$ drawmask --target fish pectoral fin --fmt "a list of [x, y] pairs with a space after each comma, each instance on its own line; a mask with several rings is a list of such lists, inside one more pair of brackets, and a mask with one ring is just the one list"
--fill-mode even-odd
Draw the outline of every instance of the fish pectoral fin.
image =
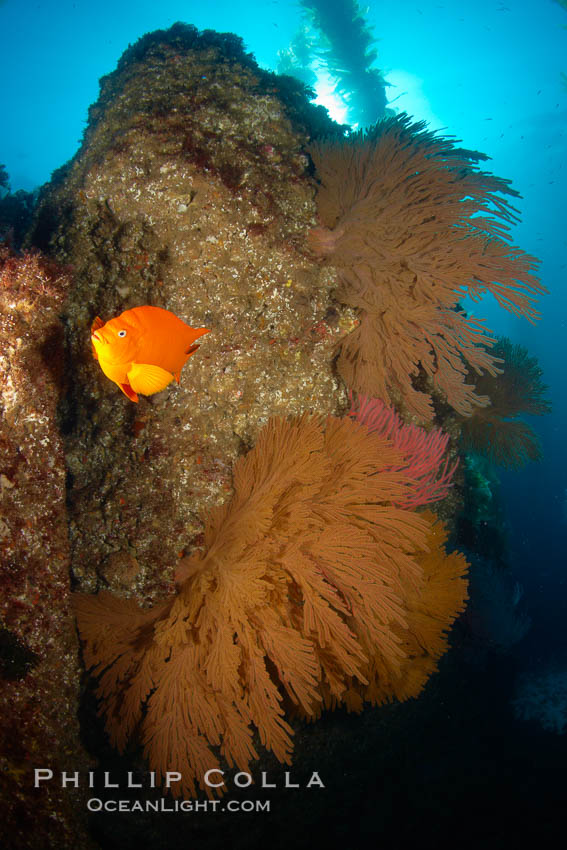
[[145, 395], [150, 395], [158, 392], [167, 387], [174, 377], [172, 373], [156, 365], [133, 363], [127, 374], [129, 383], [133, 391]]
[[192, 344], [185, 352], [188, 358], [190, 356], [200, 347], [199, 344]]
[[118, 385], [124, 394], [132, 401], [137, 403], [139, 400], [138, 396], [136, 393], [128, 383], [118, 383]]

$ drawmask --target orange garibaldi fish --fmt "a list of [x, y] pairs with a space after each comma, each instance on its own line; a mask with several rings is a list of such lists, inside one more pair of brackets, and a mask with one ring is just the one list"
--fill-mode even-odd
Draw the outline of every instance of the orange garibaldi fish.
[[138, 402], [138, 394], [151, 395], [164, 389], [175, 378], [179, 384], [181, 370], [186, 361], [198, 348], [194, 343], [196, 339], [209, 332], [207, 328], [192, 328], [168, 310], [151, 306], [141, 306], [126, 311], [105, 323], [97, 316], [91, 327], [91, 338], [93, 353], [105, 375], [117, 384], [125, 395], [133, 402]]

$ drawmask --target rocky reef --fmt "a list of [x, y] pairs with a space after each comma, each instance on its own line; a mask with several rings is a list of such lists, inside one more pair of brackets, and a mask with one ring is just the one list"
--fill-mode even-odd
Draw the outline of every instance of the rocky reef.
[[78, 704], [80, 672], [76, 631], [70, 610], [69, 549], [65, 495], [65, 464], [62, 440], [57, 427], [56, 410], [62, 386], [63, 368], [63, 329], [57, 315], [70, 280], [56, 265], [34, 256], [17, 257], [0, 247], [0, 376], [2, 423], [0, 434], [0, 539], [2, 591], [0, 633], [0, 710], [3, 716], [0, 737], [0, 820], [6, 836], [4, 847], [45, 847], [45, 835], [50, 835], [53, 847], [91, 847], [84, 831], [84, 815], [77, 805], [83, 793], [51, 784], [41, 796], [33, 787], [34, 768], [71, 771], [90, 766], [79, 740]]
[[[104, 586], [141, 593], [148, 601], [167, 590], [174, 563], [199, 539], [202, 512], [225, 499], [231, 488], [231, 465], [271, 415], [339, 411], [347, 401], [332, 368], [333, 346], [355, 324], [351, 310], [329, 305], [334, 273], [314, 261], [305, 248], [305, 232], [315, 224], [315, 185], [304, 148], [315, 133], [340, 132], [321, 109], [310, 105], [299, 83], [264, 72], [244, 52], [238, 38], [180, 25], [145, 37], [125, 53], [114, 72], [101, 80], [101, 96], [91, 109], [84, 141], [75, 159], [61, 170], [42, 196], [29, 241], [73, 269], [74, 285], [63, 308], [68, 350], [68, 388], [63, 414], [68, 470], [73, 573], [85, 591]], [[89, 328], [96, 314], [105, 320], [141, 303], [165, 307], [192, 325], [212, 329], [184, 370], [181, 385], [133, 405], [103, 376], [90, 351]]]

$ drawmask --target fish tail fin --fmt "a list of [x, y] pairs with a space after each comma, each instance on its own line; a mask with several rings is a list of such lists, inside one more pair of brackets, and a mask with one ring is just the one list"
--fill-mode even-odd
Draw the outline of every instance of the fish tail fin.
[[186, 338], [189, 345], [185, 352], [188, 356], [194, 352], [199, 346], [192, 344], [197, 339], [211, 332], [210, 329], [202, 327], [200, 328], [188, 328], [188, 333]]

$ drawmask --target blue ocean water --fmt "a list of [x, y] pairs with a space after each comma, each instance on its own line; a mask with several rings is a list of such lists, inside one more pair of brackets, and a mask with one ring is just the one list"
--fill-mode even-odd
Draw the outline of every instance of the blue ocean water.
[[[542, 319], [533, 326], [506, 313], [488, 299], [474, 306], [474, 315], [485, 317], [490, 330], [525, 346], [540, 362], [553, 406], [552, 414], [530, 421], [542, 440], [544, 460], [518, 471], [500, 473], [510, 563], [514, 579], [523, 587], [525, 607], [532, 620], [531, 630], [513, 652], [519, 670], [542, 669], [552, 662], [567, 671], [567, 475], [565, 365], [567, 354], [567, 239], [565, 199], [567, 195], [567, 86], [561, 74], [567, 74], [567, 8], [555, 0], [399, 0], [395, 3], [372, 0], [363, 11], [377, 41], [377, 64], [388, 82], [387, 96], [392, 105], [463, 141], [464, 146], [490, 155], [486, 168], [510, 180], [523, 197], [517, 204], [522, 220], [514, 229], [514, 242], [541, 259], [540, 277], [550, 294], [540, 300]], [[180, 21], [240, 35], [261, 66], [277, 71], [278, 52], [287, 48], [302, 25], [304, 13], [299, 3], [280, 0], [261, 2], [218, 0], [214, 2], [129, 0], [49, 0], [25, 3], [21, 0], [0, 1], [0, 63], [3, 101], [0, 116], [0, 163], [6, 164], [12, 191], [35, 189], [76, 152], [86, 121], [88, 107], [98, 96], [98, 78], [113, 70], [124, 49], [145, 33]], [[317, 86], [319, 98], [338, 120], [346, 120], [345, 104], [331, 97], [323, 78]]]

